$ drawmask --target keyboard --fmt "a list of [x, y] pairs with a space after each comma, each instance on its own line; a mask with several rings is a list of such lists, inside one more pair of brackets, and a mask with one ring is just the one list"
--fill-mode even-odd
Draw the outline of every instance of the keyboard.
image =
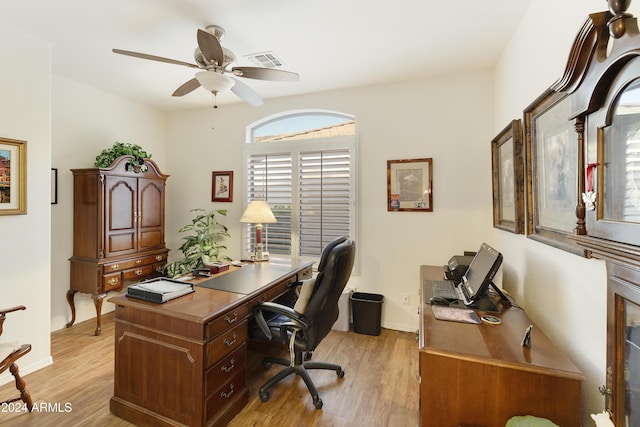
[[457, 290], [452, 281], [438, 280], [432, 280], [432, 296], [437, 297], [444, 298], [450, 300], [459, 300], [459, 295]]

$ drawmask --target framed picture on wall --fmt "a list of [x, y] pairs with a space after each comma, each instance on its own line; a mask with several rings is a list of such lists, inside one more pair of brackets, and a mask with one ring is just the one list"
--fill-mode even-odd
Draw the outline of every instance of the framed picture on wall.
[[232, 202], [233, 196], [233, 171], [213, 171], [212, 174], [212, 202]]
[[522, 124], [520, 119], [510, 122], [491, 142], [492, 160], [493, 213], [495, 227], [521, 235], [524, 231], [524, 169], [522, 147]]
[[58, 169], [56, 168], [51, 168], [51, 204], [57, 204], [58, 202]]
[[15, 140], [4, 138], [0, 138], [0, 215], [5, 215], [26, 214], [26, 141]]
[[573, 235], [577, 224], [576, 208], [578, 199], [578, 137], [571, 119], [571, 96], [549, 89], [531, 104], [524, 112], [525, 139], [527, 163], [527, 233], [530, 238], [579, 255], [584, 256], [584, 250], [580, 249], [569, 236]]
[[388, 195], [387, 208], [388, 211], [410, 211], [433, 212], [433, 177], [432, 158], [422, 158], [420, 159], [392, 160], [387, 161], [387, 191]]

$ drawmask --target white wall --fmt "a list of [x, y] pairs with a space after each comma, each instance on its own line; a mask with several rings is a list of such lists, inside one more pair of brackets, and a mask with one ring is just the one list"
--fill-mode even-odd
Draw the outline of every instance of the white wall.
[[[539, 327], [558, 344], [582, 371], [586, 378], [583, 384], [583, 425], [593, 425], [587, 414], [603, 411], [604, 407], [603, 399], [596, 388], [605, 383], [606, 357], [606, 275], [604, 262], [596, 260], [588, 260], [527, 238], [496, 229], [492, 232], [492, 238], [504, 253], [503, 282]], [[534, 0], [496, 68], [495, 89], [496, 103], [494, 129], [496, 135], [511, 119], [522, 118], [524, 109], [562, 75], [571, 46], [582, 24], [590, 13], [606, 9], [606, 3], [600, 0], [569, 0], [560, 2], [553, 0]], [[632, 5], [630, 12], [638, 15], [638, 7]]]
[[[62, 329], [71, 318], [71, 311], [66, 299], [70, 279], [69, 260], [73, 253], [73, 176], [70, 169], [92, 167], [96, 156], [104, 149], [112, 146], [115, 141], [139, 145], [148, 152], [164, 174], [166, 166], [166, 114], [156, 110], [58, 76], [53, 76], [53, 116], [51, 166], [58, 169], [58, 204], [52, 206], [51, 218], [53, 226], [51, 232], [55, 247], [52, 253], [51, 314], [51, 330]], [[96, 316], [95, 306], [90, 295], [75, 293], [76, 323]], [[109, 303], [107, 298], [103, 301], [102, 313], [113, 311], [113, 304]]]
[[[9, 314], [4, 324], [4, 332], [1, 338], [5, 341], [19, 341], [32, 344], [32, 351], [20, 361], [21, 373], [26, 374], [51, 363], [49, 326], [50, 312], [50, 191], [51, 113], [51, 46], [46, 42], [11, 30], [0, 28], [0, 75], [0, 137], [27, 141], [26, 148], [27, 170], [27, 215], [0, 216], [0, 270], [2, 274], [0, 281], [0, 307], [7, 308], [24, 304], [28, 310]], [[7, 382], [11, 375], [7, 372], [0, 377], [0, 384]]]
[[[230, 228], [229, 256], [240, 257], [240, 226], [237, 222], [242, 212], [242, 152], [246, 126], [260, 118], [284, 111], [317, 108], [355, 115], [359, 148], [359, 234], [357, 244], [361, 272], [349, 282], [360, 291], [384, 294], [382, 323], [384, 327], [409, 331], [416, 331], [419, 278], [419, 264], [444, 264], [451, 254], [467, 249], [477, 249], [492, 230], [490, 153], [488, 142], [491, 138], [493, 118], [493, 93], [492, 76], [489, 71], [471, 71], [464, 74], [393, 84], [269, 100], [264, 107], [256, 108], [244, 105], [224, 106], [217, 109], [170, 113], [168, 132], [168, 162], [169, 168], [167, 229], [175, 231], [190, 221], [188, 210], [196, 207], [229, 209], [229, 215], [221, 220]], [[433, 157], [434, 212], [386, 212], [386, 160]], [[211, 172], [215, 170], [234, 170], [234, 203], [211, 203]], [[410, 305], [402, 305], [401, 293], [410, 293]], [[167, 242], [174, 249], [178, 248], [180, 236], [174, 235], [177, 240]]]
[[[583, 259], [532, 240], [492, 228], [490, 141], [511, 119], [521, 117], [523, 109], [561, 75], [571, 43], [587, 14], [605, 8], [602, 0], [533, 0], [530, 10], [494, 71], [468, 70], [460, 74], [401, 83], [270, 100], [263, 107], [255, 108], [241, 104], [211, 109], [172, 113], [168, 115], [51, 74], [51, 50], [47, 43], [0, 29], [0, 75], [0, 136], [28, 140], [28, 215], [0, 217], [0, 266], [3, 271], [1, 307], [25, 304], [30, 310], [13, 315], [21, 326], [18, 332], [8, 322], [3, 338], [26, 337], [35, 347], [20, 368], [26, 373], [50, 362], [49, 331], [62, 328], [71, 316], [64, 296], [68, 287], [68, 260], [72, 251], [72, 193], [71, 168], [91, 166], [96, 154], [116, 141], [137, 143], [150, 151], [164, 173], [171, 174], [167, 184], [167, 242], [176, 257], [181, 236], [175, 231], [190, 220], [189, 208], [229, 208], [229, 217], [221, 219], [230, 227], [229, 255], [240, 256], [240, 236], [242, 149], [247, 125], [263, 117], [292, 109], [322, 108], [355, 115], [359, 140], [359, 199], [360, 221], [358, 250], [361, 272], [351, 283], [363, 291], [384, 294], [383, 323], [384, 327], [412, 331], [418, 327], [416, 313], [419, 264], [444, 264], [451, 254], [476, 249], [484, 239], [505, 253], [503, 281], [541, 329], [563, 348], [586, 376], [583, 392], [584, 414], [600, 411], [604, 405], [596, 387], [604, 382], [606, 359], [606, 273], [601, 261]], [[432, 156], [434, 163], [434, 213], [386, 212], [386, 160]], [[210, 203], [211, 174], [215, 170], [235, 170], [234, 203]], [[59, 205], [49, 206], [49, 167], [59, 168]], [[78, 321], [96, 316], [92, 300], [87, 296], [77, 295]], [[411, 305], [401, 304], [401, 293], [411, 294]], [[106, 301], [102, 312], [112, 309]], [[585, 414], [584, 425], [593, 424]]]

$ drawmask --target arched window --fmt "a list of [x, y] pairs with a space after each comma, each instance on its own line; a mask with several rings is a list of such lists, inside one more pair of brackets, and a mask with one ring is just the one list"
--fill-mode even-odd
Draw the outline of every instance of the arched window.
[[[356, 138], [354, 117], [346, 114], [320, 110], [305, 110], [270, 116], [247, 127], [247, 143], [245, 149], [245, 200], [247, 204], [252, 200], [267, 200], [278, 222], [264, 225], [264, 240], [271, 257], [314, 259], [319, 258], [323, 247], [334, 238], [343, 235], [356, 239]], [[255, 242], [252, 224], [243, 228], [243, 251], [245, 256], [251, 255]]]

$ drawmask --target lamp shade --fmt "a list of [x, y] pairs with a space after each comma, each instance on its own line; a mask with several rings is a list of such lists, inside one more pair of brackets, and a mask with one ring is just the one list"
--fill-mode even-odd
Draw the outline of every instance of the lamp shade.
[[196, 73], [195, 77], [203, 88], [204, 88], [210, 92], [217, 93], [221, 91], [225, 91], [229, 89], [233, 86], [235, 82], [231, 79], [219, 73], [212, 71], [202, 71], [197, 73]]
[[244, 223], [262, 224], [265, 223], [276, 223], [277, 221], [270, 208], [267, 202], [263, 200], [255, 200], [250, 202], [240, 219], [239, 222]]

